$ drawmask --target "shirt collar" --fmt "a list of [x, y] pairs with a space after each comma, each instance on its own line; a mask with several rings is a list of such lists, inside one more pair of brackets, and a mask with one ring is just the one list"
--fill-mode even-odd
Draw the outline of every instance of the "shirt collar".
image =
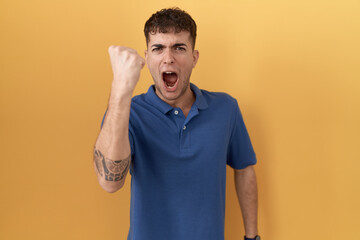
[[190, 87], [193, 92], [195, 93], [196, 99], [194, 103], [194, 105], [198, 107], [198, 109], [200, 109], [202, 110], [207, 108], [208, 106], [207, 102], [204, 96], [203, 95], [201, 90], [195, 85], [191, 83], [190, 82]]
[[[155, 86], [151, 85], [148, 90], [148, 91], [145, 96], [146, 101], [158, 109], [164, 114], [168, 113], [168, 112], [174, 108], [165, 102], [158, 97], [155, 92]], [[193, 105], [202, 110], [202, 109], [206, 109], [208, 106], [207, 102], [200, 89], [195, 85], [191, 83], [190, 82], [190, 87], [193, 92], [194, 92], [196, 99]]]

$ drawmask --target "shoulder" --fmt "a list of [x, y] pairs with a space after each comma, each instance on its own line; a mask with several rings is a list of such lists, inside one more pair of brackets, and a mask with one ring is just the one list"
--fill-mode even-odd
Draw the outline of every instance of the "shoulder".
[[140, 109], [145, 107], [146, 108], [147, 108], [148, 102], [146, 100], [146, 94], [144, 93], [142, 94], [138, 94], [140, 95], [133, 96], [131, 103], [131, 110], [134, 110], [140, 108]]
[[152, 109], [151, 108], [145, 99], [145, 94], [142, 94], [134, 96], [133, 97], [131, 101], [130, 116], [130, 120], [131, 122], [137, 119], [139, 119], [143, 117], [145, 112], [146, 112]]
[[136, 95], [132, 97], [132, 103], [140, 103], [144, 101], [145, 93], [141, 93], [143, 94]]
[[209, 106], [214, 106], [220, 105], [224, 107], [228, 107], [233, 108], [238, 106], [237, 101], [236, 99], [227, 93], [223, 92], [213, 92], [201, 89], [201, 92], [203, 96], [206, 100]]

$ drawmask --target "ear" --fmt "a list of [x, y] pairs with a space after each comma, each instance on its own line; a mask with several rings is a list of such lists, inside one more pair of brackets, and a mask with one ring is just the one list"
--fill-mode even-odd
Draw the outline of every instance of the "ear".
[[198, 61], [199, 57], [199, 51], [198, 50], [194, 50], [192, 54], [193, 54], [193, 69], [195, 67]]
[[148, 58], [147, 50], [144, 50], [144, 52], [146, 63], [147, 61], [147, 56]]

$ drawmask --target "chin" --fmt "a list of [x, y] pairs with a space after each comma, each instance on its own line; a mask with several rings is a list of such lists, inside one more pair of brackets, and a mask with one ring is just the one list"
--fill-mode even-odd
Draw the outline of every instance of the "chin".
[[163, 100], [172, 101], [173, 101], [179, 98], [180, 96], [181, 95], [177, 92], [172, 92], [170, 93], [165, 91], [165, 92], [161, 89], [155, 89], [159, 92], [158, 96], [160, 95]]

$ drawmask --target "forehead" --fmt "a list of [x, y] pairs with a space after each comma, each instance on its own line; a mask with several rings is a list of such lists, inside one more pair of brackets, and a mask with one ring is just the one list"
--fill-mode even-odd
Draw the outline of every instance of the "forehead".
[[169, 45], [176, 43], [184, 43], [189, 46], [191, 45], [190, 37], [190, 33], [187, 31], [182, 31], [177, 33], [173, 31], [165, 33], [157, 32], [154, 34], [149, 33], [149, 41], [148, 45], [150, 46], [154, 44], [158, 44]]

